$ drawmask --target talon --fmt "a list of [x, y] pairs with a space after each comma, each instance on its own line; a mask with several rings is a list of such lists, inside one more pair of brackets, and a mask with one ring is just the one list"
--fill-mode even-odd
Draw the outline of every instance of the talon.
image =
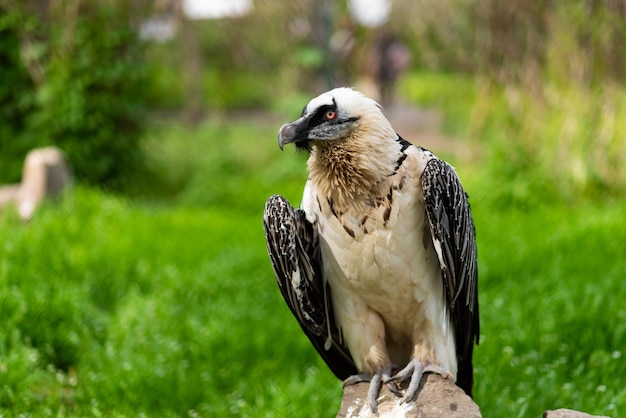
[[405, 367], [394, 375], [390, 380], [397, 382], [403, 382], [410, 377], [409, 385], [403, 397], [400, 401], [400, 404], [407, 402], [411, 402], [414, 398], [419, 388], [420, 383], [425, 373], [430, 372], [439, 374], [445, 378], [453, 378], [452, 372], [440, 366], [434, 364], [428, 361], [423, 361], [415, 359], [412, 359]]
[[391, 367], [381, 369], [372, 375], [366, 373], [362, 373], [348, 377], [343, 383], [344, 388], [346, 386], [363, 382], [370, 382], [367, 397], [367, 402], [373, 414], [377, 415], [378, 411], [378, 405], [377, 400], [383, 381], [390, 391], [398, 396], [402, 396], [391, 376]]
[[378, 411], [377, 403], [377, 399], [381, 386], [381, 377], [380, 373], [375, 373], [372, 377], [368, 391], [367, 400], [368, 398], [368, 403], [373, 414], [377, 415]]
[[395, 395], [399, 397], [402, 397], [403, 395], [395, 381], [391, 378], [384, 382], [388, 389]]
[[360, 383], [365, 382], [370, 382], [372, 377], [368, 374], [366, 373], [363, 373], [359, 374], [350, 376], [346, 379], [343, 382], [343, 387]]

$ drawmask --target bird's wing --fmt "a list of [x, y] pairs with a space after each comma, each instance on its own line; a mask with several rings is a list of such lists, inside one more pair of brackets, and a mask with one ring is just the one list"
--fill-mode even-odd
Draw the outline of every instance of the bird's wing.
[[335, 323], [328, 284], [323, 279], [319, 251], [317, 233], [312, 224], [306, 220], [304, 211], [293, 208], [285, 198], [275, 195], [268, 199], [264, 213], [264, 225], [267, 247], [280, 290], [288, 306], [303, 330], [334, 374], [341, 380], [358, 373], [348, 350], [342, 343]]
[[468, 198], [453, 168], [442, 160], [433, 157], [426, 165], [422, 174], [422, 185], [426, 209], [433, 241], [441, 265], [445, 299], [454, 330], [458, 363], [458, 371], [457, 384], [471, 396], [473, 380], [472, 355], [474, 342], [478, 343], [479, 327], [477, 288], [477, 256], [475, 228], [471, 214]]

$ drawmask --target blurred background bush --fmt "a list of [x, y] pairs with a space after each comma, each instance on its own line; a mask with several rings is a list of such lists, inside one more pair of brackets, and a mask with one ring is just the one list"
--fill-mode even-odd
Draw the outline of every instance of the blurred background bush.
[[338, 84], [364, 86], [378, 82], [376, 48], [385, 36], [400, 40], [411, 56], [410, 67], [394, 91], [401, 100], [442, 109], [451, 134], [472, 143], [472, 160], [485, 162], [494, 177], [509, 185], [492, 198], [504, 204], [611, 195], [622, 192], [626, 181], [626, 98], [624, 91], [626, 60], [626, 2], [617, 0], [569, 2], [546, 1], [448, 0], [438, 2], [405, 0], [371, 3], [388, 5], [379, 21], [357, 23], [354, 12], [356, 1], [302, 0], [289, 2], [253, 1], [230, 2], [230, 14], [208, 5], [203, 14], [193, 10], [193, 2], [133, 0], [111, 0], [103, 2], [29, 0], [24, 2], [0, 1], [0, 59], [2, 63], [0, 93], [0, 183], [19, 180], [22, 157], [32, 147], [54, 143], [66, 151], [79, 181], [124, 190], [132, 177], [146, 175], [141, 143], [142, 134], [151, 120], [173, 115], [195, 123], [207, 115], [245, 109], [295, 112], [312, 95]]
[[146, 107], [145, 92], [147, 77], [142, 45], [138, 41], [133, 23], [134, 15], [130, 2], [63, 2], [34, 1], [30, 2], [0, 2], [0, 35], [2, 42], [0, 53], [3, 61], [0, 100], [3, 116], [0, 141], [0, 182], [19, 180], [24, 155], [32, 148], [52, 144], [57, 145], [67, 153], [77, 177], [82, 181], [93, 184], [118, 185], [133, 172], [133, 167], [140, 161], [139, 144], [142, 122], [139, 112]]

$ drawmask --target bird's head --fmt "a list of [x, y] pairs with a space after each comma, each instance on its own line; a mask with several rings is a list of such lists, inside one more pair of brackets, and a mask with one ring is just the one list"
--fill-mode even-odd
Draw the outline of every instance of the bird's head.
[[353, 137], [366, 127], [373, 133], [378, 132], [382, 134], [394, 136], [394, 132], [389, 123], [383, 116], [379, 105], [373, 100], [350, 88], [340, 87], [324, 93], [310, 101], [304, 108], [300, 118], [290, 123], [284, 124], [280, 129], [278, 135], [278, 145], [282, 149], [285, 144], [294, 143], [297, 148], [310, 150], [314, 144], [326, 141], [340, 140]]

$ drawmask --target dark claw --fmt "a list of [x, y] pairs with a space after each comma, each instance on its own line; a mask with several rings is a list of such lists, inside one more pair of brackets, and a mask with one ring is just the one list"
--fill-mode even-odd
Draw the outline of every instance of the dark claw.
[[395, 395], [399, 397], [403, 396], [401, 391], [396, 383], [396, 381], [391, 378], [390, 378], [384, 382], [388, 389]]
[[365, 382], [370, 382], [372, 378], [372, 376], [366, 373], [363, 373], [359, 374], [350, 376], [346, 379], [343, 382], [343, 387], [360, 383]]

